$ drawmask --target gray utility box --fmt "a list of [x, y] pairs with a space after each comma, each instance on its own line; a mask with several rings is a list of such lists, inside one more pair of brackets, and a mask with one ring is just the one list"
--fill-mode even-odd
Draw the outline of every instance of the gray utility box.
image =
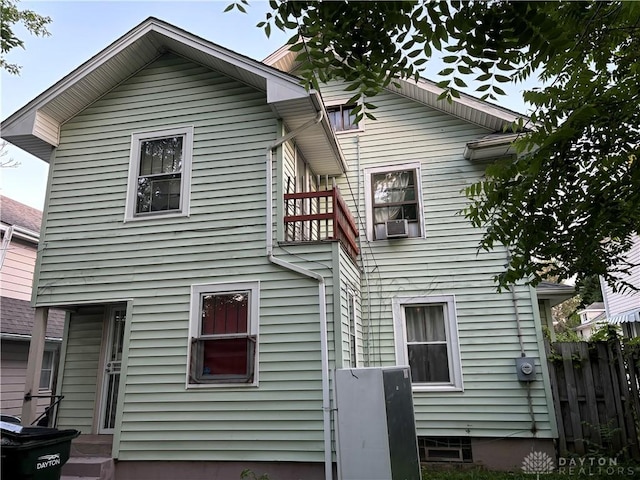
[[338, 466], [339, 480], [420, 480], [420, 471], [410, 374], [409, 367], [383, 367], [381, 368], [365, 368], [343, 369], [336, 371], [336, 385]]

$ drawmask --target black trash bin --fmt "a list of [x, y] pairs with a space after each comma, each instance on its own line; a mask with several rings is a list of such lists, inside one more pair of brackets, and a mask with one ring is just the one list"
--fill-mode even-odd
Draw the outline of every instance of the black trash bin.
[[1, 471], [3, 480], [59, 480], [61, 476], [61, 469], [69, 458], [71, 443], [72, 439], [78, 436], [80, 432], [76, 430], [62, 430], [44, 427], [24, 427], [6, 422], [0, 422], [0, 437], [2, 464]]

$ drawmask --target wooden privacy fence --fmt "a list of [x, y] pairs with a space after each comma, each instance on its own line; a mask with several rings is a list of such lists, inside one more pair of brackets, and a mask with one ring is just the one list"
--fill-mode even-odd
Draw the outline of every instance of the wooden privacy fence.
[[559, 456], [597, 454], [639, 460], [640, 456], [640, 353], [639, 345], [625, 345], [617, 339], [599, 342], [572, 342], [547, 344], [547, 348], [554, 403], [559, 432]]

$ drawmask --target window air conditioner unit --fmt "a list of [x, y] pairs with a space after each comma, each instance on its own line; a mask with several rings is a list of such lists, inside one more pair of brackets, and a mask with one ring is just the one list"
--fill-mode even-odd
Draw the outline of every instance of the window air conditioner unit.
[[391, 220], [386, 222], [386, 234], [387, 238], [405, 238], [409, 236], [408, 224], [408, 220], [403, 219], [401, 220]]

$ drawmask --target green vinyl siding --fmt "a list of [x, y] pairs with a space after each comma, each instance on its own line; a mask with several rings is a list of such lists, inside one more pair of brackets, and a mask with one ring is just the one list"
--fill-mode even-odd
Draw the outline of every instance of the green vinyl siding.
[[[482, 232], [471, 227], [460, 211], [467, 205], [462, 189], [482, 177], [484, 166], [464, 159], [463, 153], [466, 142], [483, 137], [492, 132], [387, 91], [370, 100], [378, 107], [375, 111], [376, 121], [366, 119], [363, 131], [337, 135], [350, 167], [347, 177], [339, 177], [337, 181], [354, 215], [360, 212], [361, 239], [363, 243], [360, 261], [362, 268], [362, 321], [368, 350], [365, 358], [370, 366], [395, 365], [394, 331], [392, 297], [454, 295], [457, 317], [464, 392], [413, 392], [418, 435], [426, 436], [531, 437], [532, 419], [527, 398], [527, 386], [517, 381], [514, 359], [520, 356], [515, 308], [509, 292], [497, 293], [492, 277], [501, 272], [506, 261], [505, 252], [498, 248], [491, 252], [476, 251]], [[425, 238], [368, 241], [364, 235], [365, 201], [364, 169], [412, 163], [420, 163]], [[544, 356], [528, 287], [517, 286], [516, 295], [525, 351], [537, 364], [537, 380], [530, 385], [533, 413], [538, 437], [547, 438], [554, 435], [552, 410], [545, 392], [540, 361]], [[344, 101], [350, 97], [337, 83], [321, 88], [325, 102]]]
[[357, 362], [358, 366], [362, 366], [364, 359], [363, 329], [360, 296], [361, 274], [360, 269], [346, 253], [341, 249], [339, 276], [340, 286], [340, 294], [339, 298], [341, 303], [340, 312], [341, 327], [340, 340], [342, 360], [340, 363], [342, 367], [354, 367], [356, 362], [351, 357], [349, 330], [349, 314], [354, 305], [349, 305], [350, 295], [354, 295], [356, 327], [356, 344]]
[[76, 312], [72, 312], [69, 317], [61, 361], [62, 363], [59, 393], [64, 397], [58, 408], [58, 422], [57, 427], [61, 429], [70, 428], [76, 429], [85, 434], [96, 433], [92, 430], [95, 406], [98, 400], [99, 390], [98, 378], [100, 375], [99, 364], [105, 312], [103, 308], [83, 308]]
[[[51, 183], [36, 299], [41, 304], [109, 303], [129, 299], [127, 332], [114, 454], [119, 460], [323, 461], [320, 331], [317, 281], [271, 264], [265, 256], [265, 213], [266, 203], [265, 150], [282, 132], [263, 92], [168, 53], [114, 89], [63, 126], [61, 140], [51, 167]], [[186, 389], [190, 291], [192, 284], [260, 282], [260, 302], [258, 360], [259, 385]], [[131, 133], [187, 125], [195, 127], [189, 217], [158, 217], [124, 223]], [[324, 275], [326, 279], [329, 340], [333, 350], [333, 265], [338, 265], [338, 251], [332, 243], [288, 246], [286, 252], [277, 248], [274, 254]], [[78, 354], [80, 346], [69, 343], [67, 357]]]
[[286, 143], [282, 146], [283, 154], [283, 164], [282, 168], [283, 174], [283, 193], [294, 193], [296, 190], [296, 157], [297, 153], [295, 149], [295, 145], [291, 141]]
[[[41, 305], [107, 304], [128, 299], [128, 321], [114, 453], [120, 460], [323, 461], [320, 330], [317, 281], [271, 264], [265, 256], [266, 187], [265, 148], [286, 131], [266, 102], [266, 94], [170, 53], [150, 64], [61, 127], [61, 141], [51, 165], [47, 215], [38, 265], [36, 302]], [[483, 166], [463, 159], [464, 144], [491, 132], [394, 94], [384, 93], [375, 98], [377, 121], [366, 120], [363, 131], [337, 135], [350, 167], [347, 175], [335, 179], [359, 226], [366, 225], [362, 169], [420, 162], [426, 238], [368, 241], [362, 230], [359, 265], [354, 264], [338, 243], [277, 244], [284, 238], [282, 197], [289, 178], [295, 178], [296, 145], [291, 140], [276, 151], [273, 171], [275, 256], [322, 274], [326, 282], [330, 368], [345, 366], [349, 352], [347, 302], [349, 289], [355, 289], [360, 322], [359, 357], [364, 366], [395, 365], [392, 297], [455, 295], [464, 392], [414, 393], [418, 433], [425, 436], [530, 437], [531, 420], [526, 387], [516, 381], [514, 358], [520, 356], [514, 303], [508, 291], [497, 295], [492, 278], [504, 266], [505, 252], [476, 252], [481, 235], [458, 213], [467, 203], [460, 190], [482, 176]], [[260, 304], [258, 354], [259, 385], [187, 389], [190, 289], [193, 284], [260, 282]], [[189, 216], [124, 222], [132, 133], [174, 126], [194, 126], [194, 139]], [[96, 394], [97, 359], [101, 337], [96, 320], [70, 322], [62, 392], [75, 384], [66, 376], [79, 366], [84, 338], [94, 346], [85, 375], [84, 390], [68, 402], [78, 408], [78, 425], [85, 431], [91, 428]], [[539, 333], [528, 288], [517, 287], [516, 294], [525, 351], [540, 365]], [[531, 384], [532, 407], [539, 438], [550, 437], [554, 429], [542, 380]], [[351, 97], [333, 85], [322, 91], [325, 101]], [[70, 407], [60, 416], [68, 427], [74, 423]], [[319, 183], [332, 185], [326, 177]]]

